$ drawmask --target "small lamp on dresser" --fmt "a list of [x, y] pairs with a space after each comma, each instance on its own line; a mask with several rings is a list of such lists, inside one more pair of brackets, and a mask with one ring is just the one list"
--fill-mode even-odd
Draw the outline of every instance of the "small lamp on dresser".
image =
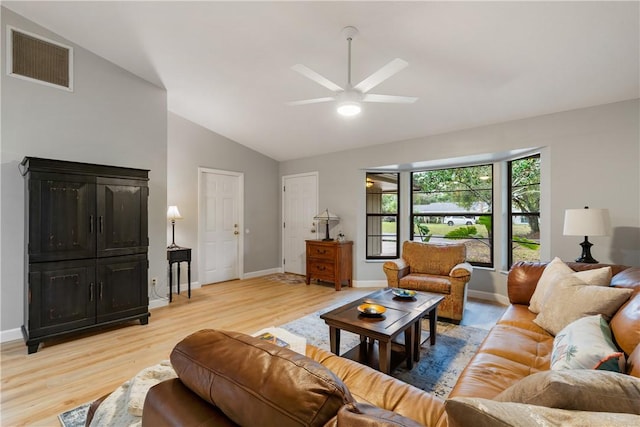
[[183, 218], [181, 216], [177, 206], [169, 206], [167, 212], [167, 217], [170, 221], [171, 219], [172, 229], [172, 242], [170, 246], [168, 246], [168, 249], [172, 249], [180, 247], [179, 246], [175, 244], [175, 221]]
[[325, 237], [322, 241], [333, 241], [329, 234], [329, 221], [338, 221], [339, 217], [332, 213], [330, 213], [327, 208], [325, 211], [320, 213], [314, 217], [314, 220], [321, 222], [325, 222], [326, 226], [325, 231]]

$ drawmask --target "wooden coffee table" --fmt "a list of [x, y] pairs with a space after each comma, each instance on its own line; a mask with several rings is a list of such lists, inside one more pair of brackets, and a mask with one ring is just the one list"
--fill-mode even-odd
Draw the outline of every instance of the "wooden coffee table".
[[[413, 368], [413, 361], [419, 360], [422, 331], [421, 322], [422, 318], [429, 316], [429, 332], [431, 345], [435, 345], [436, 335], [437, 308], [444, 298], [442, 295], [423, 292], [417, 292], [414, 298], [400, 298], [393, 295], [391, 287], [373, 293], [335, 309], [320, 316], [329, 327], [331, 352], [339, 355], [340, 341], [340, 331], [345, 330], [360, 335], [361, 340], [360, 344], [343, 355], [378, 369], [387, 374], [391, 372], [392, 358], [392, 346], [394, 342], [399, 343], [404, 351], [403, 358], [406, 362], [408, 370]], [[363, 303], [372, 303], [384, 306], [386, 310], [383, 316], [377, 317], [363, 316], [356, 308]]]

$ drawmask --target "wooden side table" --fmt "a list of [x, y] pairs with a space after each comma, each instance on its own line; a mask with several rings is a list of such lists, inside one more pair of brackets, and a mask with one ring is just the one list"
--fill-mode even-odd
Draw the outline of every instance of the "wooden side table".
[[334, 282], [336, 291], [341, 289], [342, 282], [346, 281], [350, 287], [352, 283], [352, 249], [353, 241], [347, 241], [341, 242], [335, 241], [311, 240], [306, 240], [306, 284], [309, 285], [312, 278]]
[[180, 262], [187, 262], [187, 275], [188, 297], [190, 300], [191, 294], [191, 271], [190, 267], [191, 261], [191, 248], [179, 247], [167, 248], [167, 256], [169, 271], [168, 270], [169, 282], [169, 299], [172, 303], [172, 283], [173, 279], [172, 268], [173, 264], [177, 262], [177, 294], [180, 294]]

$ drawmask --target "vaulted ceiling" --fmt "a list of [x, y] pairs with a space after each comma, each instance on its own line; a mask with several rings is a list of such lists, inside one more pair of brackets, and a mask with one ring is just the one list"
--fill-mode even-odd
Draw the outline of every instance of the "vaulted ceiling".
[[[279, 161], [413, 138], [640, 97], [640, 65], [639, 2], [157, 2], [20, 2], [4, 1], [3, 5], [98, 55], [167, 90], [169, 110], [207, 128]], [[365, 103], [362, 115], [347, 119], [336, 114], [333, 102], [291, 107], [285, 102], [330, 95], [328, 90], [290, 69], [294, 64], [303, 64], [342, 86], [347, 82], [347, 44], [340, 31], [349, 24], [360, 29], [352, 44], [354, 84], [397, 57], [407, 61], [410, 65], [376, 87], [374, 93], [419, 97], [414, 104]]]

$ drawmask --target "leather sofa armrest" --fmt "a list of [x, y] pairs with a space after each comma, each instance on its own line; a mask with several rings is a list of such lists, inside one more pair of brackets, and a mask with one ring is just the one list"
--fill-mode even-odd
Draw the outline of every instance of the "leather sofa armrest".
[[460, 278], [460, 279], [471, 276], [473, 269], [472, 265], [467, 262], [463, 262], [465, 263], [460, 263], [454, 266], [449, 273], [450, 277]]
[[409, 274], [410, 270], [409, 266], [404, 259], [395, 259], [397, 260], [388, 261], [383, 264], [383, 270], [387, 278], [388, 287], [398, 287], [399, 281], [401, 278]]
[[513, 304], [522, 304], [529, 305], [531, 297], [534, 292], [538, 282], [547, 264], [540, 262], [527, 262], [521, 261], [514, 264], [509, 271], [507, 279], [507, 288], [509, 300]]

